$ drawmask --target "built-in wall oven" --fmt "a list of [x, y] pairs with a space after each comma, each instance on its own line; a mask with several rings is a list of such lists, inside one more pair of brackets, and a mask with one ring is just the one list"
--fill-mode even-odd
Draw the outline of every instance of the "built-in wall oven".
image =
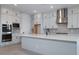
[[7, 42], [12, 41], [12, 25], [10, 24], [2, 24], [2, 42]]
[[12, 34], [3, 34], [2, 37], [2, 42], [7, 42], [12, 41]]

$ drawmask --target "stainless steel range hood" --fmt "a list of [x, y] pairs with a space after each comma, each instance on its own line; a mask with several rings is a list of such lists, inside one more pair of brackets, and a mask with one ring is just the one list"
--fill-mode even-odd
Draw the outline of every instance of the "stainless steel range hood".
[[57, 22], [56, 20], [57, 24], [67, 24], [68, 22], [68, 9], [66, 8], [61, 8], [63, 9], [58, 9], [57, 12]]

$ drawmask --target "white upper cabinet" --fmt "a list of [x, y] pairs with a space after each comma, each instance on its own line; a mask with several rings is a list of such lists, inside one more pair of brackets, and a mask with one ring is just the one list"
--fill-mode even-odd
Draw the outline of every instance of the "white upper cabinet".
[[79, 12], [79, 7], [74, 7], [76, 8], [68, 8], [68, 14], [70, 15], [74, 14], [78, 14]]
[[57, 11], [53, 11], [53, 13], [52, 13], [55, 18], [57, 15]]
[[79, 27], [79, 13], [78, 15], [78, 21], [77, 19], [78, 29]]
[[68, 28], [79, 28], [79, 9], [77, 8], [69, 8], [68, 11]]
[[73, 14], [78, 14], [79, 12], [79, 7], [75, 7], [74, 9], [73, 7]]
[[68, 8], [68, 16], [72, 15], [73, 13], [73, 8]]
[[50, 23], [50, 28], [57, 28], [56, 19], [56, 15], [53, 15], [53, 13], [50, 14], [50, 18], [49, 25]]
[[41, 24], [41, 18], [42, 18], [41, 14], [35, 14], [34, 17], [34, 24]]
[[8, 16], [4, 15], [1, 15], [1, 23], [3, 24], [7, 24], [8, 22]]
[[71, 15], [72, 16], [68, 16], [68, 28], [73, 28], [73, 16]]
[[43, 23], [44, 27], [45, 28], [50, 28], [50, 19], [49, 14], [43, 14], [43, 19], [44, 23], [43, 21], [44, 25]]
[[3, 15], [8, 14], [8, 11], [10, 10], [3, 8], [1, 8], [1, 14]]
[[15, 16], [16, 13], [12, 10], [4, 8], [1, 9], [1, 14], [4, 15]]
[[43, 15], [44, 24], [44, 28], [57, 28], [56, 19], [56, 13], [55, 12], [53, 13], [48, 13]]
[[6, 23], [9, 24], [7, 23], [12, 24], [14, 22], [20, 23], [20, 17], [21, 17], [19, 12], [8, 9], [4, 8], [2, 8], [1, 11], [1, 19], [2, 25], [4, 22], [4, 24]]
[[73, 14], [73, 28], [78, 28], [78, 14]]

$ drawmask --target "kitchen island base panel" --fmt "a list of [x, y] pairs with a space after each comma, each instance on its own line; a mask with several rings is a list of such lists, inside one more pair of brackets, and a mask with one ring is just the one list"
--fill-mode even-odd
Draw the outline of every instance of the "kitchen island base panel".
[[55, 40], [57, 41], [53, 40], [48, 39], [50, 40], [46, 39], [48, 40], [44, 40], [44, 38], [42, 39], [43, 38], [39, 38], [25, 37], [26, 36], [22, 37], [22, 48], [25, 49], [33, 51], [41, 54], [50, 55], [76, 55], [77, 53], [77, 43], [75, 42], [59, 41]]

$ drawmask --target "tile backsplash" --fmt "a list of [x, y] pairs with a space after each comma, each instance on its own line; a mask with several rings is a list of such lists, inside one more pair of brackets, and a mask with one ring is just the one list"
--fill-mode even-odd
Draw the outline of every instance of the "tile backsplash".
[[58, 33], [62, 33], [75, 34], [79, 34], [79, 28], [67, 28], [67, 25], [65, 24], [58, 24], [58, 28], [54, 29], [49, 29], [48, 35], [49, 34], [50, 35]]
[[79, 34], [79, 29], [69, 29], [69, 34]]
[[[79, 34], [79, 29], [68, 29], [67, 31], [69, 32], [64, 32], [62, 33], [74, 34]], [[50, 29], [49, 34], [50, 35], [52, 35], [57, 33], [61, 33], [63, 32], [58, 32], [57, 29]]]
[[67, 24], [57, 24], [58, 26], [56, 33], [68, 33]]

